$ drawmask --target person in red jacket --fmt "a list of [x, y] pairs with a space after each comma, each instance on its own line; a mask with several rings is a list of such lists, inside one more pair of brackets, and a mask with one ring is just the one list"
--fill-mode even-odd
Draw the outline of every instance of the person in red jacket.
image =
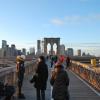
[[61, 63], [63, 63], [65, 61], [65, 57], [62, 55], [61, 54], [58, 61]]

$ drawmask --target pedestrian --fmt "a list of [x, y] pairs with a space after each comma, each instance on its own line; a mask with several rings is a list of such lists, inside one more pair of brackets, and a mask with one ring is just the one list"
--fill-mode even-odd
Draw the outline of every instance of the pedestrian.
[[45, 60], [44, 56], [40, 56], [38, 60], [39, 62], [37, 66], [36, 75], [34, 85], [36, 89], [37, 99], [38, 100], [45, 100], [45, 91], [47, 86], [48, 74], [48, 67], [46, 63], [45, 64]]
[[17, 56], [16, 68], [17, 74], [17, 86], [18, 90], [17, 93], [18, 91], [17, 95], [19, 99], [20, 98], [25, 99], [25, 97], [23, 93], [22, 92], [23, 79], [24, 79], [25, 68], [24, 64], [25, 56], [23, 55], [19, 56]]
[[51, 59], [51, 67], [52, 69], [54, 62], [54, 58], [52, 54]]
[[61, 64], [56, 64], [54, 70], [52, 71], [51, 80], [50, 78], [50, 83], [53, 87], [52, 94], [52, 98], [55, 100], [69, 100], [69, 94], [68, 90], [69, 82], [69, 78], [67, 72], [66, 72]]
[[69, 68], [70, 64], [70, 57], [68, 55], [66, 58], [66, 69]]
[[54, 58], [54, 63], [56, 63], [58, 59], [57, 55], [55, 55]]

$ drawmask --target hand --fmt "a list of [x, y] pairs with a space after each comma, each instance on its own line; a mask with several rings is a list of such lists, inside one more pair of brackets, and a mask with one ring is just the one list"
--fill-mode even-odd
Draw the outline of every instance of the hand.
[[54, 80], [55, 79], [57, 74], [53, 69], [51, 76]]

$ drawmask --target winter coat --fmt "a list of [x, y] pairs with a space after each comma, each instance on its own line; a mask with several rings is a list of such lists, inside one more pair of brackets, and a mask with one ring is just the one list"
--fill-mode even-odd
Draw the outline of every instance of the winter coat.
[[59, 72], [58, 73], [55, 80], [52, 78], [51, 77], [50, 82], [53, 87], [52, 94], [52, 98], [54, 98], [56, 100], [56, 99], [59, 100], [69, 100], [69, 92], [68, 91], [69, 79], [66, 71], [62, 70]]
[[21, 81], [22, 82], [24, 78], [25, 69], [24, 62], [25, 61], [20, 61], [19, 63], [18, 61], [16, 65], [17, 69], [17, 75], [18, 81]]
[[38, 67], [37, 65], [36, 75], [37, 73], [37, 78], [35, 80], [35, 85], [34, 83], [35, 88], [43, 90], [46, 90], [47, 83], [48, 75], [48, 66], [44, 63], [46, 62], [39, 62]]

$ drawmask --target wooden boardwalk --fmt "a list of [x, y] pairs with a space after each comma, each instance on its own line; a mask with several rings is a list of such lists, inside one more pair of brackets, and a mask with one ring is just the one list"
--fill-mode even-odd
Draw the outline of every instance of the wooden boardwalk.
[[69, 89], [71, 98], [69, 99], [72, 100], [100, 100], [100, 92], [98, 95], [92, 90], [82, 81], [74, 74], [72, 72], [68, 72], [70, 79], [70, 84]]
[[[70, 94], [70, 100], [100, 100], [100, 95], [98, 95], [94, 92], [85, 84], [80, 80], [71, 72], [70, 71], [68, 72], [70, 79], [70, 84], [69, 88]], [[35, 91], [36, 93], [35, 89], [32, 84], [29, 83], [29, 78], [30, 80], [31, 76], [30, 74], [29, 76], [25, 77], [23, 88], [23, 92], [25, 95], [26, 99], [24, 100], [36, 100], [36, 94]], [[49, 82], [49, 78], [48, 80], [48, 86], [46, 92], [46, 100], [51, 100], [51, 87]], [[19, 100], [21, 99], [16, 99]], [[50, 76], [50, 73], [49, 74]]]

